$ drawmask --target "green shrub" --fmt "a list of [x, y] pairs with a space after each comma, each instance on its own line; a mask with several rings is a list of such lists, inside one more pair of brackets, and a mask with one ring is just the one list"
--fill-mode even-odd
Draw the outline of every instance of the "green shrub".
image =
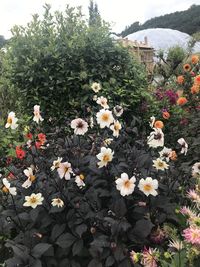
[[93, 26], [89, 27], [80, 12], [82, 11], [67, 7], [65, 13], [56, 12], [53, 16], [48, 5], [46, 5], [43, 19], [39, 19], [37, 15], [34, 16], [32, 21], [25, 27], [15, 26], [12, 31], [13, 36], [9, 43], [9, 48], [4, 57], [2, 75], [14, 89], [14, 97], [19, 99], [21, 104], [21, 111], [26, 113], [29, 107], [37, 103], [45, 110], [49, 117], [53, 117], [60, 118], [65, 115], [81, 109], [86, 110], [90, 103], [90, 99], [91, 83], [101, 81], [102, 88], [102, 93], [106, 96], [112, 95], [113, 100], [117, 103], [126, 104], [130, 109], [135, 110], [141, 101], [141, 96], [147, 97], [146, 90], [147, 86], [145, 69], [139, 63], [135, 61], [128, 51], [111, 38], [108, 25], [102, 22], [102, 26], [97, 27]]

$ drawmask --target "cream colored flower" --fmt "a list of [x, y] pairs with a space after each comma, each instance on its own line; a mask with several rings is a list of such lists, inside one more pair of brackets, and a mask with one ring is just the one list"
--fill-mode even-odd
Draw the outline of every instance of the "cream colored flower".
[[54, 161], [53, 160], [53, 165], [51, 167], [51, 171], [52, 171], [60, 167], [60, 162], [61, 164], [62, 158], [60, 157], [58, 157], [58, 159]]
[[150, 120], [149, 124], [151, 128], [154, 128], [155, 118], [153, 115], [150, 119]]
[[40, 120], [42, 122], [44, 120], [41, 115], [40, 112], [40, 106], [39, 105], [35, 105], [34, 108], [34, 112], [33, 110], [34, 115], [33, 120], [34, 121], [37, 123], [39, 123]]
[[88, 130], [88, 123], [82, 119], [80, 118], [78, 118], [71, 121], [71, 128], [74, 129], [74, 134], [79, 135], [84, 135]]
[[57, 168], [57, 172], [58, 172], [60, 178], [62, 179], [64, 176], [65, 180], [70, 180], [71, 173], [73, 173], [71, 166], [72, 165], [68, 162], [63, 162], [65, 163], [60, 163], [59, 168]]
[[59, 209], [59, 207], [63, 207], [64, 206], [64, 202], [59, 198], [55, 198], [51, 200], [53, 201], [51, 203], [53, 207], [57, 206]]
[[185, 138], [181, 138], [176, 141], [181, 145], [181, 154], [182, 154], [186, 155], [188, 150], [188, 145], [184, 139]]
[[123, 113], [123, 107], [119, 105], [116, 105], [113, 109], [113, 111], [115, 115], [115, 116], [120, 117]]
[[145, 179], [141, 179], [139, 182], [138, 188], [139, 186], [140, 191], [141, 191], [147, 196], [151, 195], [156, 196], [158, 194], [156, 190], [158, 189], [158, 181], [155, 179], [150, 178], [152, 177], [148, 177], [144, 180]]
[[135, 188], [135, 186], [136, 178], [134, 176], [129, 179], [128, 175], [126, 174], [128, 173], [122, 173], [121, 176], [121, 178], [119, 178], [114, 182], [116, 182], [116, 186], [117, 190], [119, 190], [121, 195], [123, 196], [132, 194]]
[[99, 127], [102, 128], [109, 127], [112, 122], [113, 124], [114, 119], [111, 111], [103, 109], [101, 109], [96, 115], [97, 119], [97, 123], [101, 126]]
[[42, 205], [42, 201], [45, 199], [43, 198], [41, 193], [36, 193], [38, 194], [33, 193], [29, 196], [25, 196], [25, 201], [26, 201], [23, 205], [23, 206], [28, 207], [32, 207], [34, 210], [38, 205]]
[[110, 128], [113, 132], [113, 136], [115, 137], [119, 137], [119, 131], [120, 131], [122, 127], [118, 120], [113, 122], [115, 123], [111, 125]]
[[200, 162], [196, 162], [192, 167], [192, 176], [196, 178], [200, 178]]
[[172, 151], [173, 150], [166, 147], [164, 147], [159, 153], [160, 157], [162, 160], [167, 160], [165, 161], [169, 162]]
[[81, 188], [85, 186], [85, 185], [84, 181], [85, 177], [83, 174], [79, 174], [81, 175], [78, 175], [75, 177], [75, 181], [78, 187]]
[[16, 187], [11, 187], [10, 183], [9, 182], [6, 178], [2, 178], [4, 179], [2, 181], [4, 186], [2, 190], [7, 193], [9, 192], [10, 194], [15, 196], [16, 194], [17, 196]]
[[100, 105], [105, 109], [108, 109], [109, 107], [107, 103], [107, 98], [106, 98], [102, 96], [100, 97], [98, 97], [96, 103]]
[[101, 86], [100, 83], [95, 82], [93, 83], [92, 83], [91, 87], [94, 92], [97, 93], [101, 90]]
[[183, 247], [183, 242], [179, 240], [175, 240], [173, 239], [169, 241], [169, 245], [167, 245], [171, 248], [173, 248], [177, 250], [178, 251], [182, 250], [184, 246]]
[[22, 187], [27, 189], [28, 188], [31, 186], [33, 181], [35, 181], [36, 178], [34, 174], [33, 176], [33, 172], [32, 168], [28, 167], [30, 168], [24, 170], [24, 174], [28, 177], [26, 181], [22, 184]]
[[153, 167], [154, 167], [158, 170], [160, 170], [164, 171], [164, 170], [169, 168], [169, 166], [166, 162], [159, 158], [155, 159], [157, 160], [153, 160], [153, 164], [154, 162]]
[[107, 166], [108, 162], [111, 162], [112, 161], [114, 152], [109, 148], [103, 147], [102, 146], [101, 151], [96, 157], [101, 161], [97, 163], [100, 169], [101, 168], [104, 166]]
[[149, 146], [150, 147], [154, 147], [154, 148], [162, 146], [161, 147], [165, 146], [164, 145], [164, 135], [161, 129], [159, 128], [155, 129], [157, 128], [154, 128], [154, 131], [150, 133], [149, 137], [148, 138], [147, 142]]
[[15, 113], [14, 112], [10, 112], [8, 115], [7, 122], [5, 126], [5, 128], [9, 128], [9, 127], [14, 130], [15, 129], [18, 127], [17, 121], [19, 120], [15, 117]]

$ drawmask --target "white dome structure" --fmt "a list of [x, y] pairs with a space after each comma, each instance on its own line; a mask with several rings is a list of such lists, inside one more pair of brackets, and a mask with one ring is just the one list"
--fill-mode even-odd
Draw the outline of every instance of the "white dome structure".
[[[185, 33], [179, 31], [166, 28], [154, 28], [150, 29], [147, 29], [136, 32], [125, 37], [132, 41], [136, 40], [139, 41], [143, 41], [146, 36], [148, 40], [148, 44], [154, 48], [157, 51], [161, 49], [165, 51], [165, 52], [171, 47], [178, 45], [187, 50], [188, 42], [190, 40], [191, 36]], [[200, 52], [200, 42], [197, 42], [193, 50], [193, 54], [195, 52]]]

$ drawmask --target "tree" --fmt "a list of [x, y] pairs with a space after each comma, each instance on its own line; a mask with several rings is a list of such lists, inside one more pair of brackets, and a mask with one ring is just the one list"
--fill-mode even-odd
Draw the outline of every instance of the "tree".
[[6, 41], [3, 35], [0, 35], [0, 48], [1, 48], [5, 45]]
[[89, 26], [101, 26], [101, 18], [98, 8], [97, 4], [93, 2], [93, 0], [90, 1], [89, 12]]

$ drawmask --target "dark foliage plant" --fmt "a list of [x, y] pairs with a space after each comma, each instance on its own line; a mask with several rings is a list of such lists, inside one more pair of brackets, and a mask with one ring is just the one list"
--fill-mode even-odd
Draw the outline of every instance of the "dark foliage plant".
[[[40, 125], [30, 126], [31, 136], [31, 142], [20, 147], [26, 152], [21, 158], [13, 158], [13, 161], [8, 163], [5, 158], [1, 158], [1, 171], [2, 177], [7, 177], [12, 187], [16, 187], [17, 195], [11, 195], [4, 187], [0, 194], [0, 199], [2, 204], [1, 213], [1, 232], [7, 235], [6, 246], [10, 254], [6, 261], [7, 267], [23, 267], [27, 266], [38, 267], [90, 267], [99, 266], [124, 267], [133, 266], [129, 256], [130, 250], [140, 251], [144, 246], [160, 246], [165, 247], [167, 238], [155, 238], [155, 232], [165, 224], [178, 226], [179, 222], [174, 210], [185, 201], [182, 195], [181, 184], [187, 188], [192, 182], [188, 178], [191, 169], [183, 169], [177, 161], [171, 161], [167, 170], [159, 171], [152, 167], [152, 160], [158, 157], [157, 149], [150, 149], [146, 142], [146, 137], [141, 135], [137, 127], [139, 120], [132, 116], [132, 122], [128, 125], [120, 120], [123, 126], [118, 138], [112, 137], [110, 128], [101, 129], [94, 121], [94, 127], [89, 129], [85, 136], [73, 134], [70, 128], [70, 122], [67, 118], [63, 127], [51, 127], [51, 131], [41, 135], [44, 131]], [[127, 196], [122, 196], [116, 188], [116, 179], [123, 173], [127, 173], [129, 177], [136, 176], [135, 191]], [[147, 196], [137, 187], [141, 178], [151, 177], [158, 180], [159, 186], [157, 196], [151, 195]], [[105, 139], [114, 138], [109, 147], [114, 153], [112, 161], [102, 168], [98, 168], [98, 161], [97, 157], [102, 147], [106, 146]], [[58, 157], [62, 157], [62, 162], [71, 162], [72, 171], [70, 180], [61, 179], [57, 170], [51, 170], [52, 164]], [[41, 205], [34, 208], [24, 206], [25, 198], [33, 193], [41, 193], [43, 198]], [[27, 180], [24, 171], [31, 167], [33, 171], [31, 185], [28, 189], [21, 186]], [[63, 207], [52, 206], [53, 198], [60, 198], [64, 203]], [[77, 175], [83, 178], [85, 186], [79, 187], [75, 181]], [[42, 144], [38, 145], [38, 137]]]

